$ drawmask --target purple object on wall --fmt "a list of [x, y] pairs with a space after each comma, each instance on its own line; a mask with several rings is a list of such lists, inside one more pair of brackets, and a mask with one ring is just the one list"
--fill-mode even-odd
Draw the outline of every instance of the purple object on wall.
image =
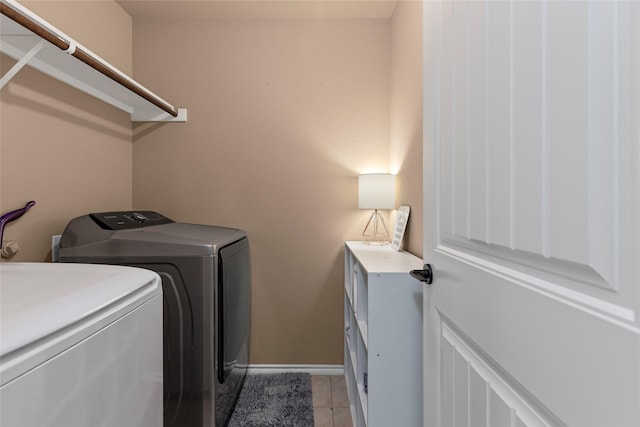
[[17, 209], [6, 213], [0, 216], [0, 245], [1, 247], [4, 230], [6, 224], [19, 218], [25, 213], [33, 206], [37, 203], [34, 201], [29, 201], [23, 208]]

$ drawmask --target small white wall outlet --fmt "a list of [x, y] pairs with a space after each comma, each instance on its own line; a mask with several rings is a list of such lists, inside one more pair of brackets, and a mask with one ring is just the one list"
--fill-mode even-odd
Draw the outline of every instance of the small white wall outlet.
[[53, 236], [52, 237], [51, 244], [52, 262], [59, 262], [59, 246], [61, 235], [55, 235]]

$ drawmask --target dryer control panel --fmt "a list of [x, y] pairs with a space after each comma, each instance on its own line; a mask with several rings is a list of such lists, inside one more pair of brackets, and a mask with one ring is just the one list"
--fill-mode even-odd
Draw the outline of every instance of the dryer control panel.
[[120, 211], [116, 212], [111, 212], [93, 213], [89, 215], [91, 219], [103, 229], [108, 230], [122, 230], [173, 223], [174, 221], [162, 215], [152, 211]]

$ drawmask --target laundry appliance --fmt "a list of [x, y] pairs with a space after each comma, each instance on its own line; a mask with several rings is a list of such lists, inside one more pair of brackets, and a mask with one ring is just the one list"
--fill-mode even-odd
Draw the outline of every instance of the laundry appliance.
[[140, 426], [161, 427], [163, 423], [162, 301], [160, 277], [151, 271], [121, 266], [8, 262], [0, 264], [0, 424], [4, 427], [46, 426], [85, 427]]
[[239, 229], [195, 224], [177, 223], [163, 215], [150, 211], [121, 211], [88, 214], [71, 220], [60, 238], [59, 260], [63, 262], [118, 264], [146, 268], [157, 272], [162, 280], [164, 304], [164, 427], [201, 427], [224, 426], [229, 420], [243, 384], [248, 364], [251, 283], [249, 243], [246, 233]]

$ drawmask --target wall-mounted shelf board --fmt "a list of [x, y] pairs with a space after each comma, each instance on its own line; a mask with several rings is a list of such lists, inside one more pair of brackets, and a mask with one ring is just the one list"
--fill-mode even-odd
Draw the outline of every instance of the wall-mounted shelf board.
[[14, 0], [0, 0], [0, 52], [19, 61], [0, 79], [0, 87], [4, 86], [24, 65], [28, 65], [75, 88], [87, 93], [130, 114], [132, 121], [168, 121], [187, 122], [187, 110], [183, 108], [176, 108], [47, 22]]

